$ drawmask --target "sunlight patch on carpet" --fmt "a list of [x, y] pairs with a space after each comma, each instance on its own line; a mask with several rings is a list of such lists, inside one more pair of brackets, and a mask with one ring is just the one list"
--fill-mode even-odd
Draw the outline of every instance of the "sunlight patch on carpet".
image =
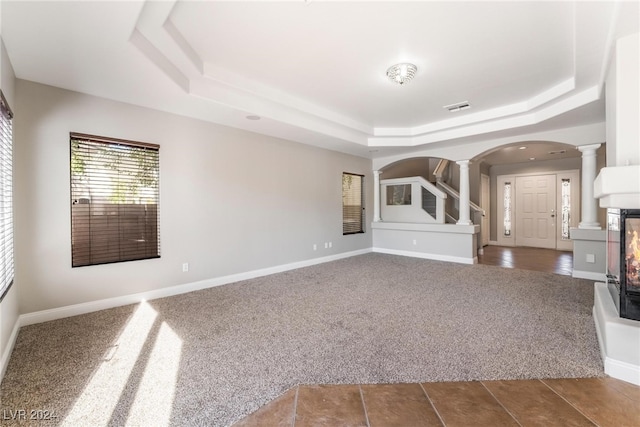
[[137, 392], [127, 420], [127, 425], [141, 425], [168, 426], [170, 423], [177, 378], [181, 357], [182, 341], [178, 336], [167, 324], [163, 322], [144, 372], [143, 377]]
[[129, 321], [118, 338], [106, 353], [104, 359], [79, 397], [61, 426], [95, 425], [108, 425], [114, 411], [126, 386], [130, 376], [157, 316], [157, 312], [145, 302], [143, 301]]

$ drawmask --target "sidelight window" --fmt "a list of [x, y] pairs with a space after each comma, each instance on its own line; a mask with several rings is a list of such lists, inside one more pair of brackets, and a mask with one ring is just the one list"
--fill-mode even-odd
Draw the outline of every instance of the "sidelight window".
[[505, 182], [503, 190], [504, 198], [504, 221], [503, 219], [504, 236], [511, 236], [512, 232], [512, 186], [511, 182]]
[[561, 236], [562, 240], [570, 240], [570, 231], [571, 209], [571, 179], [567, 178], [563, 178], [561, 181]]

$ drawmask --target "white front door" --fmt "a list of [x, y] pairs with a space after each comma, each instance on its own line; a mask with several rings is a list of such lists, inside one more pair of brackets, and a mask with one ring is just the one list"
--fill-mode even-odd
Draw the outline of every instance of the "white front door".
[[516, 216], [516, 246], [524, 246], [556, 249], [556, 175], [539, 175], [537, 176], [530, 176], [516, 177]]

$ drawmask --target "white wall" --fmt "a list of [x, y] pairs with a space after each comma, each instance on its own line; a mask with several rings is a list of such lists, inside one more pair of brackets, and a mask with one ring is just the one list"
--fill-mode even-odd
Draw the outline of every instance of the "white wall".
[[617, 40], [606, 82], [607, 150], [607, 166], [640, 165], [640, 127], [637, 120], [640, 115], [640, 79], [638, 75], [640, 56], [640, 33], [635, 33]]
[[[16, 281], [4, 298], [0, 304], [0, 379], [2, 378], [13, 344], [13, 339], [12, 334], [17, 323], [18, 317], [18, 289], [20, 285]], [[7, 55], [4, 44], [0, 38], [0, 87], [14, 114], [16, 114], [14, 93], [15, 77], [14, 71]]]
[[[596, 196], [599, 190], [608, 189], [600, 198], [600, 205], [616, 208], [640, 208], [640, 194], [637, 189], [640, 178], [640, 169], [631, 167], [631, 173], [615, 173], [616, 169], [625, 169], [629, 172], [629, 167], [615, 168], [630, 165], [640, 165], [640, 132], [637, 119], [640, 114], [640, 33], [635, 33], [618, 40], [609, 68], [606, 83], [607, 147], [607, 168], [603, 168], [596, 181]], [[604, 283], [595, 283], [594, 318], [606, 375], [640, 385], [640, 329], [639, 322], [620, 318], [607, 287]]]
[[[147, 291], [372, 247], [371, 233], [342, 236], [341, 179], [343, 171], [365, 175], [367, 224], [371, 222], [373, 192], [371, 160], [312, 147], [200, 121], [20, 80], [16, 82], [17, 108], [20, 112], [15, 121], [16, 159], [16, 277], [20, 279], [20, 313], [26, 313]], [[160, 144], [161, 259], [157, 259], [71, 269], [70, 251], [69, 132], [78, 132]], [[183, 273], [180, 266], [189, 261], [191, 271]], [[324, 242], [332, 242], [332, 248], [324, 249]]]

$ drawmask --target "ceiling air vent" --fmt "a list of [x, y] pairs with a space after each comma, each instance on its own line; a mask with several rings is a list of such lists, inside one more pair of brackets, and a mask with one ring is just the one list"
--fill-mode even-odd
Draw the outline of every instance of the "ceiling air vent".
[[549, 151], [548, 154], [553, 155], [562, 154], [566, 153], [566, 150], [564, 149], [560, 150], [554, 151]]
[[470, 108], [470, 103], [467, 101], [457, 103], [448, 105], [443, 107], [443, 108], [448, 110], [450, 112], [456, 112]]

